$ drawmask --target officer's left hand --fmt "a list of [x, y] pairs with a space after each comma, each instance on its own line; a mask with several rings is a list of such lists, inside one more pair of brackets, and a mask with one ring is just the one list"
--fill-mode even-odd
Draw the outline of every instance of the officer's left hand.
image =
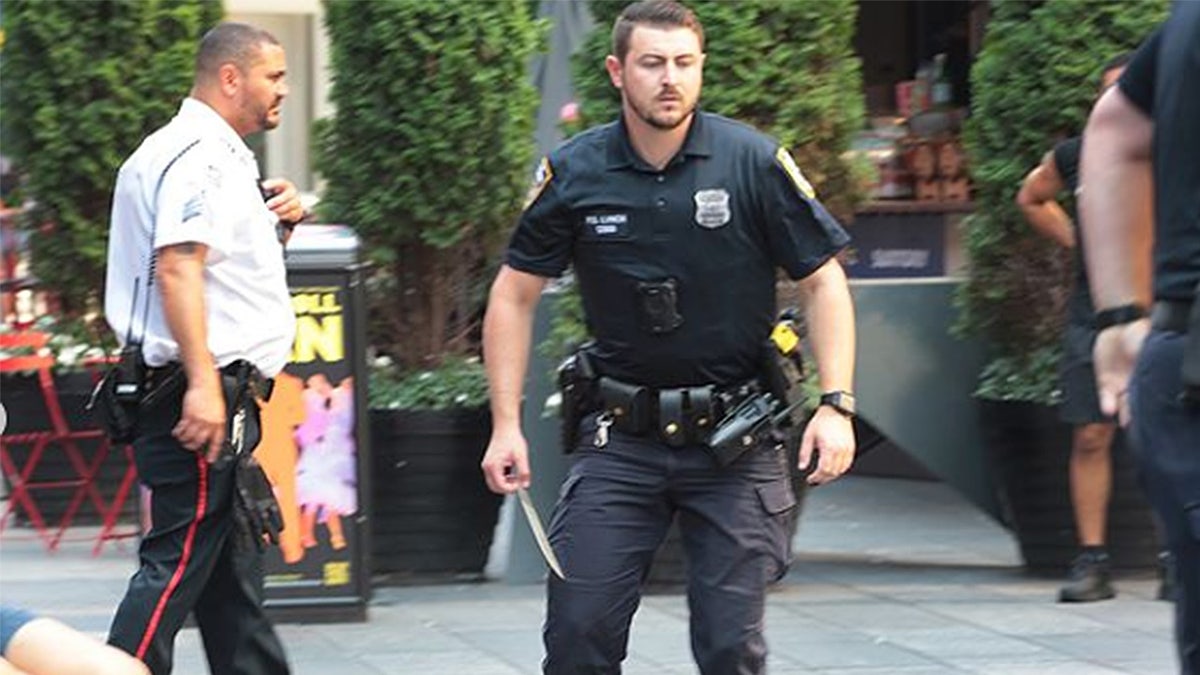
[[303, 220], [305, 216], [305, 211], [300, 199], [300, 193], [293, 183], [285, 179], [278, 178], [262, 180], [262, 187], [264, 191], [272, 195], [265, 204], [282, 222], [295, 224]]
[[827, 406], [820, 406], [807, 426], [801, 442], [799, 454], [799, 467], [802, 471], [808, 467], [814, 448], [818, 450], [817, 467], [807, 478], [807, 482], [814, 485], [829, 482], [839, 477], [849, 469], [853, 462], [856, 445], [851, 419]]

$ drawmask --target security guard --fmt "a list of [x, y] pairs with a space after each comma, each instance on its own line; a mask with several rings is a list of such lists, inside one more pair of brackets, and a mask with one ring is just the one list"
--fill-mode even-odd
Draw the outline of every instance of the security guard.
[[843, 271], [834, 258], [849, 238], [822, 206], [785, 149], [743, 124], [696, 110], [703, 64], [703, 31], [693, 12], [674, 2], [655, 0], [630, 5], [616, 21], [606, 68], [623, 97], [620, 120], [576, 136], [542, 161], [534, 188], [493, 286], [484, 328], [484, 348], [491, 389], [493, 432], [482, 466], [490, 488], [504, 494], [529, 485], [528, 449], [519, 424], [519, 406], [535, 308], [544, 284], [573, 264], [594, 344], [585, 354], [596, 381], [594, 404], [581, 421], [575, 458], [551, 521], [549, 537], [566, 577], [549, 580], [545, 673], [619, 673], [644, 574], [676, 513], [687, 553], [693, 653], [703, 674], [763, 673], [767, 653], [762, 633], [765, 587], [787, 570], [788, 518], [795, 504], [784, 453], [768, 436], [737, 456], [720, 461], [706, 442], [716, 421], [756, 392], [776, 308], [776, 269], [800, 281], [821, 386], [827, 391], [801, 442], [800, 465], [816, 462], [810, 482], [832, 481], [849, 467], [854, 453], [851, 386], [854, 348], [853, 310]]
[[288, 673], [282, 646], [262, 609], [262, 567], [253, 532], [238, 522], [236, 462], [226, 461], [233, 447], [249, 453], [259, 441], [257, 397], [267, 394], [266, 380], [284, 367], [292, 345], [295, 322], [286, 281], [282, 245], [288, 229], [277, 224], [298, 222], [304, 214], [294, 185], [284, 180], [262, 181], [244, 136], [278, 126], [281, 101], [286, 94], [284, 50], [271, 34], [244, 24], [224, 23], [211, 30], [199, 45], [193, 89], [172, 121], [148, 137], [120, 169], [113, 201], [105, 312], [114, 332], [129, 344], [138, 345], [147, 370], [131, 375], [131, 384], [143, 390], [134, 453], [140, 481], [151, 489], [151, 528], [139, 547], [140, 565], [113, 620], [109, 642], [143, 660], [156, 675], [171, 672], [174, 637], [190, 612], [196, 617], [213, 673]]
[[1182, 674], [1200, 675], [1200, 307], [1200, 125], [1200, 2], [1175, 3], [1169, 20], [1138, 51], [1116, 87], [1105, 94], [1091, 114], [1085, 135], [1082, 163], [1084, 240], [1097, 314], [1096, 370], [1103, 410], [1119, 414], [1132, 433], [1149, 499], [1160, 517], [1176, 566], [1176, 636]]

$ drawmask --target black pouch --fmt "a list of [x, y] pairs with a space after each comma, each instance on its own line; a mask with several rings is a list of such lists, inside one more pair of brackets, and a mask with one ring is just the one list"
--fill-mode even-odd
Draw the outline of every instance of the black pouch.
[[146, 366], [142, 356], [140, 343], [132, 343], [122, 349], [118, 361], [106, 371], [94, 389], [85, 407], [92, 415], [98, 425], [113, 443], [124, 444], [132, 442], [136, 437], [140, 402], [145, 392]]
[[605, 410], [613, 416], [613, 425], [616, 430], [635, 435], [645, 435], [652, 427], [653, 422], [651, 418], [652, 411], [651, 390], [643, 386], [624, 383], [602, 375], [598, 382], [598, 394]]

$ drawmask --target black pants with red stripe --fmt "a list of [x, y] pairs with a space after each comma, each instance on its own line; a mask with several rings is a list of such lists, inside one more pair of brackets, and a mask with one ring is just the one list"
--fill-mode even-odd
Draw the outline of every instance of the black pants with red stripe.
[[[239, 529], [234, 517], [234, 462], [208, 464], [203, 456], [185, 449], [170, 434], [180, 416], [181, 400], [163, 401], [161, 411], [143, 411], [140, 434], [133, 447], [140, 481], [151, 489], [151, 529], [139, 546], [140, 565], [115, 615], [108, 642], [142, 659], [155, 675], [171, 672], [174, 640], [189, 613], [195, 613], [212, 674], [287, 674], [289, 670], [282, 646], [262, 609], [263, 581], [261, 554]], [[247, 415], [246, 446], [252, 449], [260, 437], [255, 414]]]

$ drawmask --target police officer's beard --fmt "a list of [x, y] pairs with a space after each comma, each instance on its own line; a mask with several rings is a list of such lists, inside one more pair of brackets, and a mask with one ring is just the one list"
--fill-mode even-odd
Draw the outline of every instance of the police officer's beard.
[[696, 106], [695, 100], [685, 108], [681, 108], [677, 115], [656, 115], [642, 106], [635, 100], [628, 98], [630, 106], [639, 118], [649, 125], [659, 130], [668, 131], [676, 128], [690, 117]]

